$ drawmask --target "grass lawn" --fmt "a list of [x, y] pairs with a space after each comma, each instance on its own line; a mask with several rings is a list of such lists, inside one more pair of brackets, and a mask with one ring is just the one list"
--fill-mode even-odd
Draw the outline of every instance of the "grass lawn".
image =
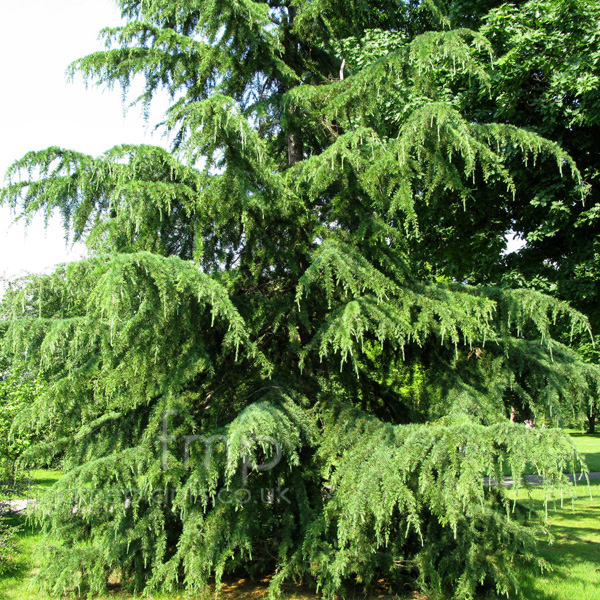
[[572, 432], [569, 432], [579, 453], [584, 456], [589, 470], [591, 472], [600, 472], [600, 434], [591, 435]]
[[12, 500], [32, 498], [38, 494], [51, 487], [62, 476], [62, 472], [41, 469], [28, 471], [16, 487], [0, 487], [0, 500]]
[[[523, 582], [523, 597], [527, 600], [600, 600], [600, 480], [592, 480], [590, 489], [584, 484], [580, 484], [575, 488], [576, 502], [565, 501], [563, 508], [558, 502], [555, 510], [550, 509], [550, 529], [554, 538], [553, 543], [541, 542], [539, 554], [551, 564], [553, 570], [544, 574], [523, 572], [521, 578]], [[14, 566], [13, 572], [0, 580], [0, 600], [43, 600], [45, 596], [29, 586], [36, 569], [36, 546], [40, 540], [40, 533], [29, 524], [23, 515], [14, 515], [12, 520], [21, 526], [19, 537], [20, 552], [12, 558]], [[228, 582], [221, 595], [222, 600], [258, 600], [266, 595], [266, 584], [253, 584], [243, 580]], [[600, 435], [592, 436], [573, 433], [573, 439], [579, 452], [585, 455], [590, 471], [600, 471]], [[62, 475], [58, 472], [44, 471], [31, 472], [33, 490], [48, 489]], [[543, 490], [534, 488], [531, 493], [531, 499], [525, 500], [526, 492], [521, 491], [518, 498], [538, 509], [543, 507]], [[304, 590], [290, 591], [289, 600], [313, 600], [316, 595]], [[181, 593], [166, 595], [154, 595], [147, 597], [156, 600], [183, 600], [191, 597]], [[134, 599], [131, 595], [121, 593], [116, 589], [98, 600], [121, 599]], [[209, 600], [213, 598], [211, 594], [202, 599]], [[388, 595], [382, 594], [374, 598], [383, 598]]]
[[45, 597], [28, 589], [28, 583], [35, 569], [35, 549], [40, 540], [39, 532], [28, 525], [24, 516], [20, 514], [10, 516], [8, 521], [21, 527], [18, 536], [18, 553], [10, 558], [12, 567], [9, 573], [0, 579], [0, 600], [38, 600]]
[[[548, 561], [553, 568], [552, 572], [543, 574], [523, 573], [523, 595], [528, 600], [600, 600], [600, 481], [592, 479], [590, 489], [585, 485], [579, 484], [576, 489], [576, 499], [573, 505], [567, 500], [563, 508], [558, 507], [550, 512], [550, 530], [554, 538], [553, 543], [541, 543], [540, 548], [540, 555]], [[541, 510], [543, 492], [535, 489], [532, 493], [532, 503]], [[590, 499], [590, 490], [594, 498]]]

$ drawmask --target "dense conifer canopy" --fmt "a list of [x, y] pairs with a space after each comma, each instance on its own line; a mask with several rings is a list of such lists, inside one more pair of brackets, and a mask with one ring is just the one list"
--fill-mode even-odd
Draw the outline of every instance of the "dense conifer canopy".
[[[555, 339], [556, 334], [590, 335], [588, 319], [562, 301], [529, 289], [511, 289], [449, 272], [447, 265], [462, 251], [474, 265], [498, 261], [509, 227], [481, 227], [479, 213], [493, 215], [522, 193], [523, 169], [543, 163], [547, 174], [581, 201], [587, 189], [576, 164], [559, 143], [506, 118], [478, 119], [467, 101], [474, 93], [487, 103], [496, 80], [494, 49], [487, 30], [479, 31], [479, 14], [458, 2], [447, 7], [430, 2], [195, 0], [119, 0], [127, 25], [103, 31], [107, 49], [73, 63], [72, 75], [127, 90], [140, 77], [146, 84], [136, 101], [146, 108], [159, 90], [166, 89], [173, 100], [161, 125], [174, 135], [174, 147], [117, 146], [96, 157], [57, 147], [28, 154], [11, 168], [1, 199], [25, 215], [60, 211], [68, 235], [89, 245], [90, 258], [15, 284], [2, 303], [2, 348], [16, 370], [42, 382], [36, 401], [20, 415], [18, 426], [50, 432], [25, 457], [32, 463], [62, 459], [67, 471], [55, 496], [38, 510], [53, 540], [53, 553], [38, 577], [50, 591], [102, 591], [115, 572], [129, 589], [201, 588], [235, 570], [270, 576], [274, 595], [286, 581], [305, 580], [332, 597], [354, 582], [364, 586], [383, 577], [398, 591], [408, 584], [444, 597], [471, 598], [480, 584], [508, 592], [519, 588], [512, 567], [515, 559], [533, 560], [534, 531], [516, 518], [502, 488], [483, 484], [485, 475], [500, 479], [507, 468], [518, 481], [528, 463], [554, 487], [566, 485], [561, 470], [572, 467], [573, 449], [556, 429], [529, 431], [509, 421], [511, 405], [556, 426], [586, 404], [600, 381], [598, 370]], [[439, 248], [433, 234], [447, 219], [462, 216], [464, 242]]]

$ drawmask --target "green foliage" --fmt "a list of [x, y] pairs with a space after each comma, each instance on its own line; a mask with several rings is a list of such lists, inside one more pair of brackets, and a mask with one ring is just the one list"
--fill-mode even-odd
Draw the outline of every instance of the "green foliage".
[[[476, 192], [486, 208], [465, 213], [450, 212], [438, 218], [434, 228], [423, 235], [423, 250], [429, 251], [434, 241], [442, 242], [451, 259], [440, 265], [444, 274], [462, 280], [531, 287], [567, 301], [590, 317], [593, 330], [599, 326], [597, 261], [598, 207], [598, 176], [600, 172], [595, 145], [598, 134], [599, 96], [598, 89], [600, 46], [595, 24], [600, 16], [597, 2], [534, 0], [509, 4], [457, 2], [449, 3], [453, 22], [462, 26], [476, 15], [480, 33], [488, 39], [495, 54], [490, 80], [482, 85], [475, 81], [458, 89], [461, 107], [477, 123], [510, 123], [541, 135], [558, 144], [575, 160], [582, 177], [582, 186], [578, 189], [565, 179], [557, 180], [547, 158], [541, 157], [535, 167], [524, 164], [518, 154], [507, 157], [517, 190], [512, 197], [502, 195], [498, 188], [487, 189], [479, 185]], [[514, 231], [526, 245], [518, 251], [503, 257], [505, 231]], [[588, 337], [575, 336], [573, 344], [588, 360], [597, 364], [597, 357]], [[479, 262], [480, 249], [488, 246], [488, 259]], [[568, 341], [568, 331], [561, 339]], [[483, 6], [493, 10], [482, 11]]]
[[11, 561], [16, 551], [16, 545], [15, 540], [16, 532], [16, 528], [6, 521], [4, 515], [0, 515], [0, 575], [3, 575], [10, 571]]
[[[467, 99], [493, 89], [492, 44], [481, 32], [452, 26], [453, 13], [434, 3], [304, 2], [287, 3], [121, 0], [126, 26], [104, 31], [108, 49], [75, 62], [71, 73], [128, 90], [134, 78], [142, 75], [147, 85], [138, 100], [145, 107], [163, 87], [173, 97], [163, 125], [176, 139], [171, 152], [153, 147], [116, 146], [97, 158], [58, 148], [28, 154], [13, 166], [0, 198], [26, 216], [60, 211], [68, 234], [89, 244], [90, 258], [14, 285], [2, 302], [3, 351], [43, 384], [16, 422], [23, 431], [42, 427], [49, 435], [22, 455], [25, 465], [60, 457], [67, 471], [36, 513], [53, 541], [53, 555], [39, 571], [39, 583], [54, 594], [104, 591], [111, 576], [133, 591], [184, 587], [195, 592], [233, 570], [271, 576], [274, 596], [288, 579], [306, 580], [332, 597], [353, 582], [366, 586], [383, 577], [398, 591], [407, 585], [447, 597], [469, 599], [482, 584], [505, 594], [518, 589], [512, 564], [532, 560], [533, 531], [513, 514], [504, 487], [483, 484], [509, 470], [518, 482], [529, 463], [555, 490], [566, 491], [565, 467], [579, 468], [572, 445], [555, 429], [533, 432], [508, 422], [511, 406], [558, 424], [574, 415], [597, 389], [600, 372], [554, 338], [590, 335], [589, 320], [566, 303], [532, 290], [469, 284], [464, 261], [491, 261], [510, 225], [493, 217], [523, 194], [523, 171], [544, 163], [546, 175], [579, 200], [584, 188], [578, 167], [558, 143], [506, 119], [475, 119]], [[438, 246], [448, 228], [476, 224], [486, 215], [476, 241]], [[488, 220], [498, 231], [489, 240]]]
[[34, 400], [39, 383], [27, 376], [27, 372], [10, 365], [4, 358], [0, 362], [0, 493], [12, 490], [19, 482], [21, 473], [18, 462], [21, 455], [30, 445], [34, 436], [30, 433], [18, 432], [13, 430], [13, 424]]

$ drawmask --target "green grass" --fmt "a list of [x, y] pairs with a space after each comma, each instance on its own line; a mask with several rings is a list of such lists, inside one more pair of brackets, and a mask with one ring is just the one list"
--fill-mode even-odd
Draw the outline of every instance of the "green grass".
[[61, 478], [63, 474], [61, 471], [49, 470], [41, 470], [33, 470], [29, 472], [28, 477], [30, 480], [30, 485], [35, 488], [42, 489], [47, 489], [51, 487]]
[[33, 498], [39, 493], [52, 487], [64, 473], [59, 471], [43, 469], [29, 471], [25, 473], [16, 486], [0, 487], [0, 500], [11, 500]]
[[[7, 575], [0, 579], [0, 600], [40, 600], [46, 597], [37, 591], [30, 588], [30, 581], [36, 569], [36, 549], [41, 539], [41, 533], [33, 524], [29, 523], [23, 514], [14, 514], [7, 517], [9, 523], [19, 528], [18, 535], [18, 553], [11, 557], [11, 568]], [[42, 491], [49, 489], [62, 475], [60, 471], [42, 470], [33, 470], [28, 472], [23, 483], [15, 489], [0, 495], [0, 499], [21, 499], [34, 497]]]
[[570, 434], [574, 442], [578, 452], [584, 456], [589, 470], [591, 472], [600, 472], [600, 434], [593, 435], [570, 432]]
[[[564, 507], [550, 511], [550, 530], [554, 538], [553, 543], [542, 542], [539, 549], [540, 556], [547, 560], [553, 570], [544, 574], [522, 572], [523, 594], [527, 600], [600, 600], [600, 481], [592, 479], [590, 487], [580, 484], [575, 489], [576, 499], [573, 506], [570, 501], [566, 501]], [[534, 490], [532, 494], [531, 504], [540, 510], [543, 506], [543, 490]]]
[[0, 578], [0, 600], [40, 600], [45, 597], [30, 589], [28, 584], [35, 569], [35, 549], [41, 538], [39, 531], [26, 522], [26, 518], [21, 514], [8, 516], [7, 521], [13, 525], [21, 527], [18, 533], [18, 553], [10, 557], [11, 568], [8, 574]]
[[[591, 435], [582, 433], [575, 430], [567, 430], [575, 445], [577, 452], [585, 459], [589, 472], [600, 472], [600, 434]], [[529, 475], [536, 474], [536, 471], [532, 465], [528, 464], [525, 469], [524, 474]], [[511, 471], [508, 465], [504, 465], [504, 476], [511, 476]]]

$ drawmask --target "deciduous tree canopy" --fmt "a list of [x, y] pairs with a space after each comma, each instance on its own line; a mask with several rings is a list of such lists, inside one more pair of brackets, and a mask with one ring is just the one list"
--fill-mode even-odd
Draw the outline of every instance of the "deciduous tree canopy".
[[588, 318], [561, 300], [532, 289], [503, 286], [502, 254], [508, 230], [519, 231], [513, 207], [534, 206], [542, 229], [554, 217], [554, 205], [532, 201], [529, 174], [565, 193], [579, 208], [587, 194], [588, 175], [555, 135], [532, 126], [515, 104], [522, 65], [510, 57], [539, 0], [511, 8], [456, 2], [444, 7], [433, 2], [119, 0], [127, 25], [103, 31], [107, 49], [77, 61], [70, 70], [100, 84], [129, 86], [140, 77], [146, 84], [137, 101], [146, 107], [162, 88], [173, 98], [162, 125], [174, 135], [173, 149], [121, 145], [94, 157], [58, 147], [28, 154], [11, 168], [1, 199], [25, 214], [60, 212], [70, 237], [87, 242], [91, 258], [19, 283], [3, 301], [3, 350], [16, 369], [24, 363], [46, 385], [18, 422], [53, 432], [49, 440], [27, 451], [30, 462], [62, 456], [68, 472], [57, 487], [63, 501], [39, 509], [56, 544], [39, 577], [53, 593], [79, 589], [102, 591], [115, 571], [131, 589], [199, 588], [235, 569], [271, 576], [273, 594], [285, 581], [303, 579], [331, 596], [350, 583], [365, 585], [384, 576], [395, 590], [407, 584], [447, 597], [471, 598], [482, 583], [505, 593], [519, 588], [512, 567], [515, 559], [532, 560], [533, 531], [512, 516], [504, 489], [482, 485], [487, 474], [500, 479], [508, 468], [518, 480], [528, 462], [551, 485], [561, 486], [574, 454], [568, 441], [555, 429], [530, 431], [508, 421], [512, 404], [557, 424], [587, 404], [599, 381], [598, 371], [555, 338], [589, 334]]

